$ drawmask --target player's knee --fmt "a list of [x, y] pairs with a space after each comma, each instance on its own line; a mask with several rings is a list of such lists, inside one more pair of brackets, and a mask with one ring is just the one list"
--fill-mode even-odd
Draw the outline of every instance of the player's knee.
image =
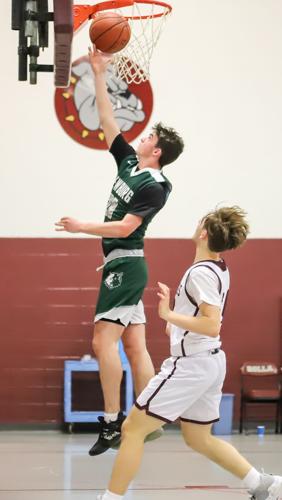
[[188, 446], [192, 448], [193, 438], [191, 435], [186, 432], [187, 433], [183, 433], [183, 437], [186, 444]]
[[131, 364], [135, 364], [140, 363], [140, 358], [142, 355], [144, 350], [145, 349], [138, 346], [130, 345], [125, 345], [124, 347], [126, 355]]
[[99, 354], [101, 349], [101, 345], [98, 339], [94, 336], [92, 340], [92, 348], [94, 353], [98, 358], [99, 356]]
[[99, 359], [105, 352], [109, 352], [108, 346], [105, 343], [100, 335], [94, 335], [92, 341], [92, 346], [95, 356]]
[[122, 439], [126, 439], [129, 438], [134, 435], [134, 426], [131, 421], [130, 418], [127, 418], [123, 423], [121, 429], [121, 430]]
[[184, 436], [185, 441], [188, 446], [194, 450], [199, 452], [203, 452], [209, 448], [211, 440], [210, 435], [206, 434], [203, 435], [199, 434], [193, 435], [192, 431], [191, 433], [186, 433]]
[[92, 341], [92, 347], [95, 354], [95, 355], [98, 359], [104, 356], [108, 358], [109, 357], [115, 353], [118, 353], [118, 346], [117, 341], [109, 336], [102, 333], [98, 331], [99, 332], [94, 332], [93, 338]]
[[123, 439], [133, 437], [143, 439], [145, 438], [146, 434], [145, 430], [139, 425], [135, 421], [135, 419], [130, 416], [128, 416], [124, 422], [123, 422], [121, 430], [122, 436]]
[[122, 436], [124, 436], [129, 432], [130, 432], [132, 427], [128, 417], [127, 417], [122, 424], [121, 429]]

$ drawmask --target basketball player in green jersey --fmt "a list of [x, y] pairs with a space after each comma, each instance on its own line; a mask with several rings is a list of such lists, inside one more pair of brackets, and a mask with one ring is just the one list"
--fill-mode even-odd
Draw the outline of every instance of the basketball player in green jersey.
[[145, 319], [142, 295], [147, 282], [147, 267], [143, 252], [144, 236], [148, 225], [159, 210], [164, 206], [171, 191], [171, 184], [162, 172], [162, 167], [176, 160], [183, 150], [183, 141], [173, 129], [157, 124], [147, 138], [142, 139], [136, 151], [124, 139], [115, 120], [113, 110], [107, 90], [105, 75], [110, 58], [94, 49], [88, 53], [95, 77], [96, 103], [102, 128], [110, 151], [116, 160], [118, 171], [107, 206], [104, 223], [85, 223], [69, 217], [63, 217], [56, 225], [58, 231], [65, 231], [73, 233], [83, 233], [102, 237], [102, 243], [105, 258], [101, 285], [94, 322], [93, 349], [99, 363], [100, 378], [104, 399], [105, 412], [103, 417], [99, 417], [101, 425], [99, 437], [89, 452], [90, 455], [99, 455], [111, 447], [119, 445], [121, 433], [121, 425], [125, 417], [120, 410], [120, 386], [122, 378], [122, 368], [118, 350], [118, 342], [122, 335], [124, 348], [132, 370], [136, 397], [142, 391], [154, 374], [153, 364], [146, 348], [145, 335]]

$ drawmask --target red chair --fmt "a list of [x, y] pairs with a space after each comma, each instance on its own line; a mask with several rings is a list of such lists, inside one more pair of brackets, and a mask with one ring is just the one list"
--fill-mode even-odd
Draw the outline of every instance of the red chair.
[[239, 431], [242, 433], [245, 421], [247, 421], [247, 409], [248, 405], [275, 405], [275, 433], [279, 432], [280, 409], [281, 399], [280, 377], [279, 370], [275, 364], [267, 361], [261, 362], [245, 362], [240, 369], [241, 373], [241, 394], [240, 417], [240, 424]]

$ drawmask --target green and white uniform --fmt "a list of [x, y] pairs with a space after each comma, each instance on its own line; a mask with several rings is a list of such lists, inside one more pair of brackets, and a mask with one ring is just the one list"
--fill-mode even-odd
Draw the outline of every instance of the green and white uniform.
[[102, 319], [122, 323], [125, 327], [130, 323], [145, 323], [144, 309], [141, 299], [147, 280], [147, 267], [143, 251], [145, 233], [148, 225], [159, 210], [164, 206], [171, 191], [171, 184], [161, 171], [152, 168], [138, 169], [138, 158], [134, 149], [124, 140], [120, 133], [114, 140], [110, 150], [116, 161], [118, 168], [118, 174], [113, 185], [110, 197], [108, 201], [104, 222], [109, 222], [122, 220], [126, 214], [132, 214], [142, 218], [142, 224], [131, 234], [125, 238], [103, 238], [102, 243], [105, 261], [100, 292], [96, 309], [95, 322]]

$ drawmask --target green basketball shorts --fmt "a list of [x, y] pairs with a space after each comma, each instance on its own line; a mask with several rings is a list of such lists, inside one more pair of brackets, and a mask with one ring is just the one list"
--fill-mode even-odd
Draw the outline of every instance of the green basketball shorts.
[[134, 324], [145, 323], [144, 307], [141, 300], [148, 278], [147, 264], [144, 257], [122, 257], [110, 261], [104, 267], [94, 321], [96, 322], [102, 319], [106, 319], [114, 321], [120, 321], [125, 327], [130, 323]]

